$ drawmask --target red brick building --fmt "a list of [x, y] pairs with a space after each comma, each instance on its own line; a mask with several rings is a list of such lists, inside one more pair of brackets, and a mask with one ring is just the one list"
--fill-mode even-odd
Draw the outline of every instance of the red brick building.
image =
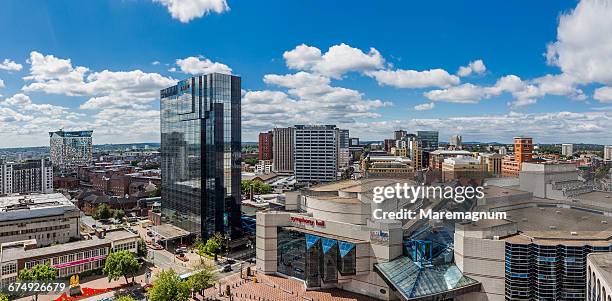
[[273, 133], [270, 131], [266, 133], [260, 133], [259, 136], [259, 144], [258, 142], [259, 152], [258, 159], [261, 160], [272, 160], [273, 146]]

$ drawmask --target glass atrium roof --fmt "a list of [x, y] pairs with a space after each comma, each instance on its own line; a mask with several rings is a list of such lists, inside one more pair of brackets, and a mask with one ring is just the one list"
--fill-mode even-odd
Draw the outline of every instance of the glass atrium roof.
[[409, 258], [404, 256], [389, 262], [375, 264], [375, 267], [378, 272], [388, 284], [395, 288], [403, 300], [431, 300], [434, 295], [442, 295], [447, 298], [469, 292], [480, 291], [480, 283], [462, 274], [455, 264], [445, 264], [433, 266], [420, 266]]

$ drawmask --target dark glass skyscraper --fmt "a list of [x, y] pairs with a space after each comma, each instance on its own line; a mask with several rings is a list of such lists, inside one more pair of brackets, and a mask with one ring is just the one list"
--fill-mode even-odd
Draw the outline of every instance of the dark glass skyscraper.
[[235, 236], [240, 233], [240, 159], [241, 137], [241, 78], [236, 76], [214, 73], [205, 75], [196, 76], [180, 81], [177, 85], [161, 90], [161, 128], [162, 214], [167, 221], [188, 231], [206, 238], [216, 232]]

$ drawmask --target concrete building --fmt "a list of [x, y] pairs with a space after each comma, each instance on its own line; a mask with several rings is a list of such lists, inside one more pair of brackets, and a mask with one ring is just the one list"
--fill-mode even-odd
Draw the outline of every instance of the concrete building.
[[481, 162], [485, 164], [487, 168], [487, 172], [488, 176], [497, 176], [501, 175], [502, 164], [502, 160], [503, 156], [501, 154], [491, 153], [482, 153], [484, 154], [479, 154], [479, 158]]
[[461, 156], [471, 156], [473, 155], [470, 151], [456, 150], [436, 150], [429, 153], [429, 168], [434, 169], [441, 170], [444, 159], [449, 158]]
[[396, 130], [394, 133], [394, 140], [400, 140], [405, 137], [407, 136], [407, 131], [403, 130]]
[[[301, 191], [297, 198], [299, 209], [294, 212], [270, 211], [257, 213], [256, 229], [257, 237], [256, 248], [258, 273], [275, 274], [302, 280], [308, 290], [336, 288], [365, 295], [382, 300], [451, 300], [466, 293], [480, 291], [480, 284], [462, 274], [456, 266], [448, 261], [424, 263], [405, 255], [414, 250], [408, 242], [402, 223], [408, 229], [410, 220], [374, 219], [371, 212], [378, 209], [389, 211], [399, 208], [409, 208], [416, 209], [424, 206], [423, 202], [412, 203], [405, 199], [388, 198], [381, 203], [372, 202], [373, 187], [391, 187], [404, 184], [415, 185], [412, 181], [393, 179], [364, 179], [357, 181], [344, 181], [322, 185]], [[442, 248], [443, 257], [449, 259], [446, 249]], [[436, 246], [436, 254], [440, 248]]]
[[587, 301], [608, 301], [612, 300], [612, 253], [592, 253], [587, 256]]
[[391, 152], [391, 149], [396, 147], [396, 141], [398, 140], [392, 139], [384, 139], [383, 144], [384, 142], [384, 150], [389, 153]]
[[53, 192], [53, 167], [48, 159], [31, 159], [23, 162], [4, 162], [0, 160], [0, 195], [16, 193], [22, 194], [33, 193], [49, 193]]
[[416, 136], [416, 138], [422, 142], [422, 147], [424, 151], [433, 151], [438, 149], [439, 143], [439, 137], [438, 139], [439, 134], [438, 131], [417, 131]]
[[294, 159], [295, 163], [294, 170], [297, 182], [328, 182], [337, 180], [338, 176], [339, 158], [339, 145], [340, 147], [339, 130], [335, 125], [295, 125]]
[[73, 275], [93, 270], [103, 269], [106, 257], [112, 252], [127, 250], [135, 254], [137, 253], [137, 244], [140, 239], [139, 235], [123, 230], [113, 230], [102, 233], [100, 237], [93, 237], [92, 239], [73, 242], [45, 247], [37, 248], [37, 240], [33, 239], [29, 240], [4, 243], [1, 245], [2, 251], [2, 258], [0, 258], [0, 263], [2, 266], [2, 272], [0, 276], [3, 285], [7, 285], [16, 281], [20, 271], [26, 268], [30, 268], [38, 264], [47, 264], [57, 269], [59, 278], [67, 278]]
[[454, 135], [450, 137], [450, 140], [449, 145], [457, 148], [462, 146], [462, 136], [458, 135]]
[[604, 158], [603, 158], [605, 162], [612, 162], [612, 145], [607, 145], [609, 146], [604, 146]]
[[442, 172], [442, 181], [446, 182], [454, 180], [464, 179], [474, 181], [479, 184], [485, 177], [487, 166], [477, 158], [465, 156], [458, 156], [444, 159], [441, 170]]
[[286, 175], [294, 174], [294, 129], [290, 127], [288, 128], [273, 128], [273, 142], [272, 144], [273, 148], [273, 169], [275, 173]]
[[561, 154], [564, 156], [572, 156], [573, 154], [573, 144], [562, 144], [561, 147]]
[[58, 193], [50, 194], [38, 194], [0, 197], [0, 243], [24, 240], [36, 239], [38, 246], [49, 245], [53, 243], [63, 243], [80, 238], [79, 224], [80, 216], [80, 211], [75, 205], [62, 194]]
[[258, 142], [258, 159], [261, 160], [272, 160], [273, 154], [273, 133], [274, 132], [270, 131], [266, 133], [259, 133]]
[[89, 130], [85, 131], [65, 131], [61, 129], [59, 131], [49, 132], [50, 138], [50, 154], [51, 162], [58, 170], [61, 174], [72, 173], [76, 172], [79, 165], [89, 165], [92, 161], [92, 135], [93, 131]]
[[409, 141], [409, 156], [412, 162], [413, 168], [415, 171], [424, 167], [423, 152], [423, 145], [421, 141], [416, 139], [413, 139]]
[[[485, 300], [491, 301], [514, 300], [586, 300], [587, 272], [586, 255], [595, 252], [610, 252], [612, 248], [612, 228], [608, 225], [612, 211], [583, 204], [578, 204], [567, 201], [556, 201], [534, 198], [487, 205], [489, 210], [501, 210], [507, 213], [508, 220], [485, 220], [457, 224], [454, 237], [454, 253], [455, 261], [462, 273], [481, 283], [482, 291], [466, 295], [464, 300], [476, 301]], [[514, 192], [505, 190], [506, 197]]]
[[383, 156], [370, 155], [361, 162], [363, 170], [367, 177], [387, 177], [408, 179], [413, 173], [412, 165], [410, 159], [406, 157], [396, 156]]
[[520, 189], [526, 191], [532, 192], [535, 197], [554, 199], [558, 200], [562, 200], [593, 191], [593, 186], [587, 183], [579, 175], [575, 163], [523, 163], [522, 171], [520, 173]]

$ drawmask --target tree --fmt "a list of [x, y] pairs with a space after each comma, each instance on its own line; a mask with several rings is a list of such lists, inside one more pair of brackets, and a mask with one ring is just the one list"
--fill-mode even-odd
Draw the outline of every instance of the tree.
[[[51, 281], [56, 279], [58, 275], [58, 271], [54, 268], [47, 264], [38, 264], [29, 269], [24, 269], [19, 272], [18, 278], [20, 282], [29, 282], [33, 281], [40, 282], [46, 282]], [[38, 291], [35, 294], [35, 300], [38, 300]]]
[[604, 178], [609, 172], [609, 168], [607, 167], [602, 167], [604, 166], [597, 168], [595, 172], [595, 178], [600, 179]]
[[137, 256], [138, 256], [142, 258], [146, 258], [148, 254], [148, 248], [144, 239], [140, 239], [137, 245]]
[[188, 283], [182, 281], [178, 275], [171, 269], [169, 270], [160, 272], [156, 275], [156, 279], [153, 281], [151, 289], [147, 293], [150, 301], [166, 301], [170, 300], [175, 301], [187, 301], [190, 295]]
[[258, 159], [256, 158], [248, 158], [244, 159], [244, 161], [246, 164], [252, 165], [256, 165], [258, 163]]
[[0, 301], [9, 301], [8, 296], [2, 293], [0, 293]]
[[221, 251], [221, 247], [218, 241], [214, 237], [208, 239], [204, 247], [205, 254], [206, 253], [212, 255], [214, 255], [215, 259], [216, 260], [217, 260], [217, 256]]
[[114, 301], [135, 301], [137, 300], [133, 297], [129, 295], [124, 295], [114, 299]]
[[259, 180], [244, 180], [242, 181], [241, 182], [241, 190], [242, 194], [250, 194], [252, 190], [253, 194], [266, 194], [272, 192], [272, 186], [263, 182]]
[[97, 220], [104, 219], [108, 219], [112, 217], [112, 212], [110, 208], [107, 204], [100, 204], [96, 209], [93, 215], [93, 218]]
[[112, 216], [116, 219], [120, 221], [121, 220], [122, 220], [125, 215], [125, 212], [123, 210], [119, 209], [117, 210], [112, 210]]
[[127, 250], [111, 253], [106, 259], [105, 265], [103, 269], [103, 273], [107, 276], [109, 280], [118, 280], [122, 275], [125, 279], [127, 285], [128, 283], [129, 285], [128, 276], [132, 276], [132, 283], [134, 280], [134, 276], [139, 271], [140, 265], [133, 254]]
[[212, 285], [216, 279], [216, 275], [214, 267], [212, 265], [204, 264], [200, 270], [190, 276], [189, 280], [187, 282], [188, 287], [194, 292], [198, 292], [202, 294], [204, 290]]

